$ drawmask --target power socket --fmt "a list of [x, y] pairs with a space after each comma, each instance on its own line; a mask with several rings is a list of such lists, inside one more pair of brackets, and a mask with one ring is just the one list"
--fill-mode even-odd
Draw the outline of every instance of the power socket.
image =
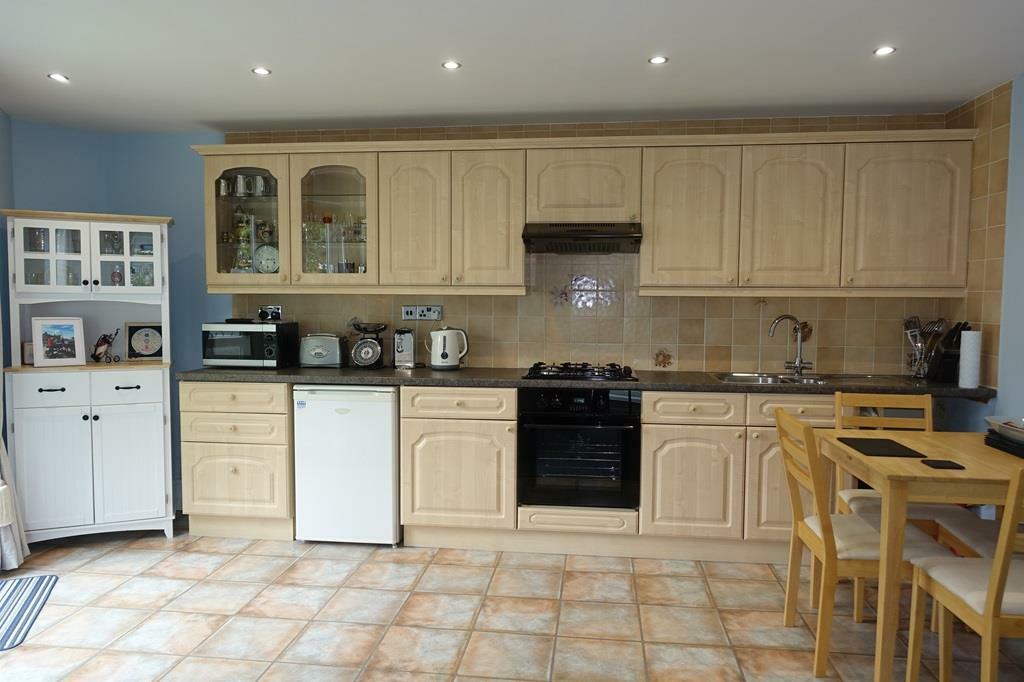
[[425, 305], [421, 306], [409, 305], [402, 305], [402, 320], [441, 320], [442, 316], [443, 306], [437, 305]]

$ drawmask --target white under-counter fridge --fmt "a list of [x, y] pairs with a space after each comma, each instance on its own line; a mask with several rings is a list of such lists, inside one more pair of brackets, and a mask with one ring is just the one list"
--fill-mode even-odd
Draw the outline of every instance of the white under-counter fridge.
[[396, 544], [399, 540], [398, 485], [398, 412], [396, 387], [382, 386], [296, 385], [293, 390], [294, 409], [296, 538], [300, 540]]

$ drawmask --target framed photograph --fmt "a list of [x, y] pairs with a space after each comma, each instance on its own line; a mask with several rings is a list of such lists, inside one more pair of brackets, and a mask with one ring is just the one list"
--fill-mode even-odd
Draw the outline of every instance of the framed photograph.
[[124, 327], [125, 351], [125, 360], [130, 361], [159, 360], [163, 359], [163, 339], [162, 326], [160, 322], [125, 322]]
[[32, 328], [34, 365], [38, 367], [80, 365], [86, 364], [86, 358], [82, 319], [67, 317], [32, 317]]

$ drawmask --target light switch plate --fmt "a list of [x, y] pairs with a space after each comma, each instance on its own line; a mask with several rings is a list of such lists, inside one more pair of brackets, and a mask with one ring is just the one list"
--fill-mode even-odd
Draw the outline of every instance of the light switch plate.
[[417, 311], [418, 307], [413, 305], [402, 305], [402, 320], [417, 320]]

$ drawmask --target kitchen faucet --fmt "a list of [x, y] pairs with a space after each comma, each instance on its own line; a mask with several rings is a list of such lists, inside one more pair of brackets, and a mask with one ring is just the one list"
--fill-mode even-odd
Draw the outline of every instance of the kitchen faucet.
[[794, 376], [802, 376], [803, 369], [813, 369], [813, 363], [803, 361], [802, 348], [805, 333], [809, 336], [812, 330], [811, 326], [806, 322], [801, 322], [798, 318], [791, 314], [784, 314], [775, 318], [772, 322], [769, 329], [769, 336], [773, 337], [776, 329], [780, 322], [784, 320], [791, 320], [794, 324], [792, 331], [795, 337], [796, 343], [796, 349], [794, 361], [785, 361], [785, 368], [793, 371]]

